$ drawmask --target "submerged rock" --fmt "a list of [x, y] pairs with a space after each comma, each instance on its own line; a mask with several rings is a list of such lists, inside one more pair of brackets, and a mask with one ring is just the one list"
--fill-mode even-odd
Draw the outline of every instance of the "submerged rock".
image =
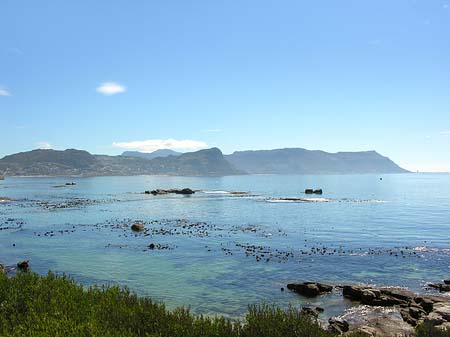
[[304, 296], [310, 297], [314, 297], [328, 292], [331, 292], [333, 288], [334, 287], [330, 285], [317, 282], [301, 282], [297, 283], [291, 283], [286, 286], [290, 290], [300, 294]]

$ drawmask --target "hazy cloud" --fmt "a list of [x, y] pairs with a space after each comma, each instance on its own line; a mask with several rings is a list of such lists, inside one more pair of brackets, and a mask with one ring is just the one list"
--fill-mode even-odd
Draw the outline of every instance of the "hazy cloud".
[[0, 87], [0, 96], [10, 96], [9, 90], [8, 92], [6, 89], [5, 89]]
[[53, 149], [53, 147], [50, 143], [45, 141], [41, 141], [40, 143], [39, 141], [36, 145], [38, 149]]
[[207, 129], [205, 130], [204, 131], [204, 132], [213, 133], [217, 133], [223, 131], [220, 129]]
[[193, 150], [197, 150], [208, 146], [205, 142], [193, 140], [182, 140], [168, 139], [164, 140], [160, 139], [151, 139], [149, 140], [140, 141], [122, 142], [114, 142], [113, 145], [115, 147], [124, 149], [129, 150], [135, 150], [143, 152], [152, 152], [161, 149], [167, 149], [185, 151]]
[[449, 137], [450, 135], [450, 130], [444, 130], [446, 131], [441, 131], [440, 134], [446, 137]]
[[97, 92], [108, 96], [126, 92], [127, 88], [124, 86], [120, 84], [113, 82], [105, 82], [100, 85], [100, 86], [96, 88]]

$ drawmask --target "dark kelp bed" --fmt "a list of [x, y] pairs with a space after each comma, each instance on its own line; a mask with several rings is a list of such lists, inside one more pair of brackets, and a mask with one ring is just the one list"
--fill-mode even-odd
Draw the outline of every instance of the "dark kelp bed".
[[[155, 302], [149, 298], [137, 296], [125, 288], [104, 286], [85, 288], [69, 278], [50, 273], [46, 276], [40, 276], [34, 273], [18, 272], [15, 276], [9, 277], [5, 274], [0, 274], [0, 332], [2, 336], [153, 336], [163, 337], [216, 336], [230, 337], [237, 336], [247, 337], [272, 336], [277, 337], [302, 336], [315, 337], [336, 336], [331, 332], [324, 330], [314, 319], [303, 315], [295, 308], [284, 310], [268, 305], [250, 306], [243, 322], [233, 322], [222, 317], [193, 316], [188, 309], [179, 308], [169, 312], [163, 303]], [[450, 332], [438, 331], [426, 326], [419, 326], [416, 331], [416, 336], [450, 336]], [[348, 336], [364, 336], [357, 332]]]

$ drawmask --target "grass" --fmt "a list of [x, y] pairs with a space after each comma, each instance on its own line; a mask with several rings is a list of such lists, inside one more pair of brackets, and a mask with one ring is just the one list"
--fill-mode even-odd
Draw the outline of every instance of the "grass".
[[[315, 321], [303, 316], [293, 308], [286, 310], [266, 305], [250, 306], [245, 319], [242, 323], [232, 322], [222, 317], [208, 317], [192, 315], [187, 309], [179, 308], [172, 311], [166, 309], [163, 303], [155, 302], [148, 298], [138, 296], [125, 289], [117, 287], [97, 287], [85, 288], [69, 278], [49, 273], [46, 277], [31, 273], [20, 273], [14, 277], [0, 276], [0, 336], [7, 336], [121, 336], [174, 337], [319, 337], [330, 337], [335, 335], [322, 329]], [[439, 334], [430, 334], [425, 326], [417, 336], [450, 336]]]

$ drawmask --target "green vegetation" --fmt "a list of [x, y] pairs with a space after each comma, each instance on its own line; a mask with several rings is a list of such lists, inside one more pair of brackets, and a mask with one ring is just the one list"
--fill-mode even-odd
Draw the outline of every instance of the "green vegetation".
[[[293, 308], [285, 310], [265, 305], [250, 307], [243, 324], [235, 323], [221, 317], [212, 318], [192, 315], [189, 310], [180, 308], [173, 311], [167, 310], [163, 304], [154, 302], [150, 299], [139, 297], [128, 290], [117, 287], [98, 287], [84, 288], [65, 276], [60, 277], [50, 273], [45, 277], [32, 273], [20, 273], [16, 276], [11, 278], [0, 273], [0, 336], [140, 336], [163, 337], [210, 337], [261, 337], [265, 336], [284, 337], [296, 336], [321, 337], [333, 336], [333, 334], [324, 330], [315, 322], [301, 315]], [[440, 334], [427, 335], [430, 330], [424, 327], [417, 336], [445, 336]]]

